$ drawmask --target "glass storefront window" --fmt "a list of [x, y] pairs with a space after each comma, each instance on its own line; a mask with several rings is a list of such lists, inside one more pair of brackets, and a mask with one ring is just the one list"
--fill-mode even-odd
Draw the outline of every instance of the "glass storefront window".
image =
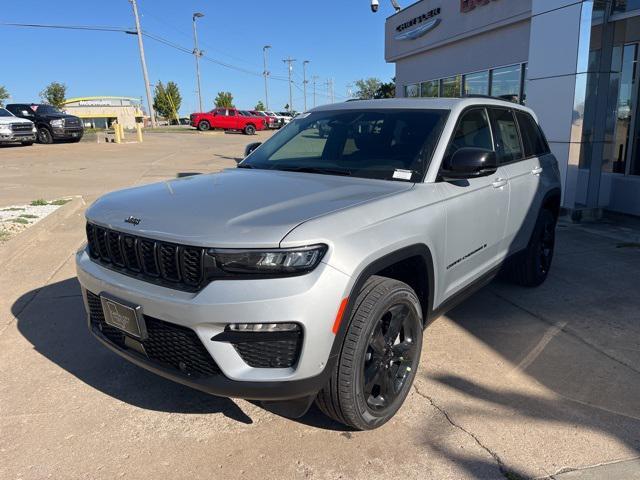
[[521, 66], [519, 65], [510, 66], [491, 70], [491, 95], [506, 100], [518, 103], [520, 100], [521, 72]]
[[613, 13], [622, 13], [637, 9], [640, 9], [640, 0], [614, 0], [613, 5]]
[[421, 82], [421, 97], [439, 97], [439, 81], [435, 80], [433, 81]]
[[413, 84], [409, 85], [405, 85], [405, 97], [411, 98], [420, 96], [420, 85], [418, 84]]
[[460, 97], [461, 93], [461, 89], [462, 79], [461, 75], [457, 75], [457, 76], [441, 79], [441, 97]]
[[489, 91], [489, 71], [480, 72], [464, 75], [464, 89], [465, 95], [474, 95], [472, 94], [488, 95]]

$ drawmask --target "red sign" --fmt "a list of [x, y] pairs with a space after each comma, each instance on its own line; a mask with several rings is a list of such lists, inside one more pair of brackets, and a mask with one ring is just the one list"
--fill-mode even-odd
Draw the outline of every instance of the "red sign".
[[486, 5], [497, 0], [461, 0], [461, 5], [460, 10], [463, 14], [471, 11], [477, 7]]

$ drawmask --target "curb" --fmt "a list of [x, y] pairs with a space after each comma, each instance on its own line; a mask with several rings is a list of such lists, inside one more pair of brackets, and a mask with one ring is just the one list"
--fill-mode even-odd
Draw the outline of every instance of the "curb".
[[10, 260], [14, 259], [22, 254], [26, 251], [35, 243], [45, 237], [53, 227], [57, 226], [60, 222], [75, 214], [80, 209], [87, 205], [81, 196], [76, 196], [71, 199], [71, 201], [63, 205], [52, 213], [29, 228], [19, 233], [4, 243], [0, 249], [0, 269]]

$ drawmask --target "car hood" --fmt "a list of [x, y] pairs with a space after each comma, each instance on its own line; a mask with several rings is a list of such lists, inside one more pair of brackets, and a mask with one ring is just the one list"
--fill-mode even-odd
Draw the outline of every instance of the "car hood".
[[0, 125], [12, 124], [23, 123], [30, 123], [28, 124], [34, 123], [29, 120], [18, 117], [12, 116], [8, 117], [0, 117]]
[[[86, 212], [87, 219], [110, 228], [156, 239], [196, 246], [228, 247], [277, 247], [285, 236], [298, 225], [310, 219], [411, 189], [413, 184], [404, 182], [386, 181], [303, 173], [244, 169], [229, 169], [216, 174], [199, 175], [142, 186], [107, 194], [96, 201]], [[140, 220], [137, 225], [125, 222], [130, 216]]]

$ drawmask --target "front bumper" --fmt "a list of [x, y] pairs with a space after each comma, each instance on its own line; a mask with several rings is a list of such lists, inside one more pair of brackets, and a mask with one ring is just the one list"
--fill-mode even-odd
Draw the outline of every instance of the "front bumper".
[[[175, 381], [212, 394], [258, 400], [284, 400], [316, 394], [326, 383], [332, 361], [330, 357], [335, 337], [331, 329], [339, 306], [351, 279], [323, 262], [312, 272], [303, 276], [278, 279], [250, 280], [216, 280], [197, 293], [178, 291], [126, 276], [103, 267], [91, 260], [84, 250], [77, 254], [76, 260], [79, 279], [88, 312], [87, 291], [96, 294], [104, 293], [141, 307], [144, 316], [192, 329], [221, 372], [215, 375], [192, 375], [156, 362], [134, 349], [115, 343], [89, 322], [93, 334], [112, 350], [135, 364]], [[217, 335], [221, 334], [229, 323], [275, 323], [294, 322], [302, 327], [303, 333], [301, 350], [296, 364], [289, 368], [254, 368], [248, 365], [230, 343], [211, 340]]]
[[82, 139], [84, 131], [82, 128], [52, 128], [52, 134], [55, 139], [61, 140], [76, 139]]
[[9, 134], [0, 134], [0, 142], [36, 142], [36, 133], [25, 133], [27, 134], [13, 132]]

